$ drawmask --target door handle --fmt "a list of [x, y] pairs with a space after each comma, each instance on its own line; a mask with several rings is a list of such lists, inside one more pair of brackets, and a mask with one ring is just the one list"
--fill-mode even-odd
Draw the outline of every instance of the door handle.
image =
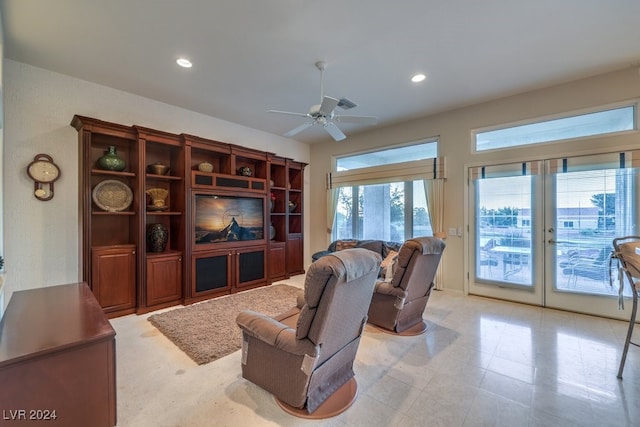
[[548, 242], [550, 244], [569, 244], [572, 242], [564, 241], [557, 241], [553, 239], [549, 239]]

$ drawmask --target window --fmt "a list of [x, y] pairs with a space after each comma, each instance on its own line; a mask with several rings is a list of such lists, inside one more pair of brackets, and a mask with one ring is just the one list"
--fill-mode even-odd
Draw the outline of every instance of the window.
[[572, 228], [574, 227], [573, 222], [574, 221], [563, 221], [563, 228]]
[[483, 151], [516, 147], [525, 145], [545, 143], [563, 140], [628, 131], [636, 129], [636, 104], [610, 109], [583, 114], [575, 115], [549, 120], [544, 120], [522, 125], [510, 126], [501, 128], [475, 132], [475, 151]]
[[428, 140], [419, 143], [401, 147], [390, 148], [384, 150], [343, 157], [337, 159], [336, 170], [341, 171], [357, 169], [375, 166], [379, 166], [406, 162], [416, 160], [422, 160], [437, 157], [437, 140]]
[[433, 235], [428, 213], [423, 180], [411, 181], [369, 185], [362, 185], [339, 188], [338, 201], [333, 230], [333, 240], [344, 239], [375, 239], [400, 242], [413, 237]]
[[[375, 152], [353, 154], [336, 159], [336, 170], [328, 174], [328, 187], [333, 190], [331, 194], [335, 209], [332, 213], [333, 217], [332, 240], [347, 239], [370, 239], [401, 242], [412, 237], [429, 236], [433, 235], [431, 220], [439, 225], [440, 217], [432, 218], [427, 207], [427, 188], [440, 187], [445, 175], [445, 159], [437, 157], [437, 139], [431, 138], [411, 144], [386, 148]], [[440, 212], [437, 206], [442, 205], [439, 196], [434, 196], [435, 213]]]

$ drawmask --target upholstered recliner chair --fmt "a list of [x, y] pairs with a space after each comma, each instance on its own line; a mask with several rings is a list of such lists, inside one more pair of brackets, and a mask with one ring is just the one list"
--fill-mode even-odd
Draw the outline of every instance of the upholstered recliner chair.
[[426, 324], [423, 320], [422, 316], [434, 285], [434, 279], [445, 245], [443, 240], [433, 237], [422, 237], [408, 240], [404, 242], [394, 263], [389, 267], [393, 269], [392, 274], [387, 273], [388, 280], [378, 280], [375, 286], [373, 298], [368, 313], [368, 322], [381, 328], [385, 331], [403, 335], [416, 335], [426, 332]]
[[305, 278], [304, 295], [298, 298], [298, 306], [280, 316], [273, 318], [251, 311], [244, 311], [238, 315], [236, 321], [243, 333], [242, 356], [242, 373], [243, 377], [273, 394], [281, 407], [294, 415], [311, 418], [321, 418], [336, 415], [349, 407], [355, 398], [357, 390], [353, 369], [353, 365], [362, 332], [366, 324], [367, 314], [382, 256], [366, 249], [347, 249], [321, 258], [310, 266]]

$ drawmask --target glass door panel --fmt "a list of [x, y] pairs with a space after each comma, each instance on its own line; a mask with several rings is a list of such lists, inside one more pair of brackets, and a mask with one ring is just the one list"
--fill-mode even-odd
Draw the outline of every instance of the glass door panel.
[[487, 296], [536, 304], [541, 304], [542, 298], [541, 286], [536, 285], [535, 278], [539, 276], [535, 262], [537, 258], [535, 241], [536, 217], [534, 203], [537, 192], [537, 177], [529, 175], [509, 176], [500, 176], [505, 174], [496, 174], [498, 176], [475, 180], [473, 202], [475, 214], [472, 221], [473, 227], [472, 239], [474, 248], [472, 256], [473, 273], [470, 278], [470, 293]]
[[[552, 225], [548, 227], [547, 256], [548, 271], [547, 278], [547, 306], [618, 318], [628, 317], [628, 313], [619, 312], [617, 302], [619, 286], [616, 263], [610, 260], [613, 238], [635, 234], [635, 207], [637, 200], [635, 188], [636, 173], [634, 169], [607, 168], [597, 169], [553, 174], [548, 177], [549, 208], [547, 214], [546, 223]], [[625, 293], [629, 293], [628, 286], [624, 286]]]

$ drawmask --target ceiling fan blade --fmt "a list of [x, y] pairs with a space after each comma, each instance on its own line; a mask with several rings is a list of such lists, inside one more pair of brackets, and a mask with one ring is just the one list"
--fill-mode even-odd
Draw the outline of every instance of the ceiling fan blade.
[[314, 122], [306, 122], [308, 123], [304, 123], [289, 131], [284, 134], [282, 136], [289, 137], [293, 136], [302, 131], [312, 126], [313, 126]]
[[340, 115], [333, 118], [333, 119], [339, 122], [346, 123], [372, 124], [376, 124], [378, 119], [373, 116], [358, 116]]
[[346, 138], [346, 135], [332, 122], [328, 122], [323, 126], [326, 131], [332, 136], [335, 141], [340, 141]]
[[291, 115], [303, 117], [308, 117], [310, 116], [306, 113], [301, 113], [284, 111], [274, 110], [270, 110], [266, 111], [269, 113], [273, 113]]
[[320, 113], [327, 116], [331, 115], [331, 114], [336, 107], [340, 101], [337, 99], [332, 97], [326, 96], [324, 96], [322, 102], [320, 106]]

